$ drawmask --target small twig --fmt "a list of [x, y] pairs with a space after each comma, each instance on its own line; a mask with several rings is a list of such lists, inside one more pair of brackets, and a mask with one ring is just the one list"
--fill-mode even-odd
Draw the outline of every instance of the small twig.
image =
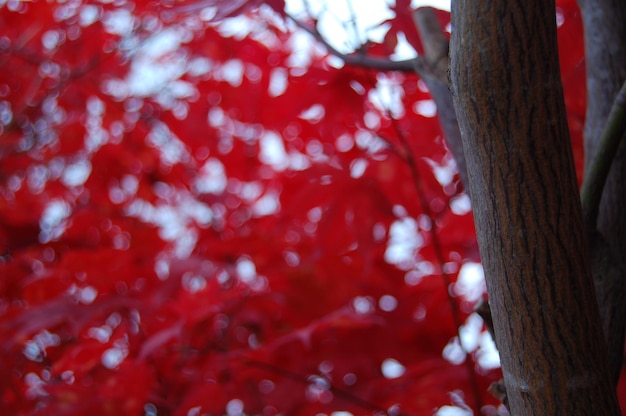
[[[328, 390], [336, 396], [368, 411], [372, 411], [377, 414], [390, 415], [388, 410], [378, 405], [363, 399], [352, 393], [346, 390], [339, 388], [332, 384], [330, 380], [322, 376], [316, 376], [323, 380]], [[248, 358], [244, 358], [244, 363], [249, 366], [257, 368], [278, 375], [295, 382], [307, 385], [311, 384], [311, 376], [305, 376], [285, 368], [270, 363]], [[393, 414], [397, 416], [402, 416], [402, 413]]]
[[353, 36], [354, 36], [357, 42], [358, 46], [356, 49], [361, 49], [365, 43], [361, 39], [358, 28], [356, 14], [351, 0], [346, 0], [347, 5], [350, 15], [350, 23], [352, 27], [353, 33], [354, 31]]
[[[388, 117], [391, 121], [400, 142], [406, 154], [405, 160], [409, 167], [415, 189], [419, 202], [423, 214], [429, 218], [431, 223], [430, 225], [429, 234], [445, 290], [448, 291], [452, 284], [453, 278], [445, 269], [445, 259], [434, 213], [432, 211], [428, 202], [419, 170], [408, 139], [393, 116], [389, 108], [385, 108]], [[473, 357], [465, 349], [461, 343], [461, 346], [467, 354], [467, 358], [464, 362], [470, 385], [475, 401], [475, 410], [482, 408], [482, 400], [478, 385], [477, 377], [473, 367], [474, 363]], [[460, 343], [460, 336], [459, 331], [463, 323], [462, 314], [459, 306], [450, 294], [448, 299], [451, 310], [452, 317]]]
[[585, 224], [589, 230], [595, 230], [597, 221], [601, 197], [612, 163], [626, 130], [626, 83], [625, 81], [615, 99], [609, 115], [607, 119], [607, 124], [600, 138], [598, 149], [594, 157], [586, 171], [581, 191], [581, 199]]

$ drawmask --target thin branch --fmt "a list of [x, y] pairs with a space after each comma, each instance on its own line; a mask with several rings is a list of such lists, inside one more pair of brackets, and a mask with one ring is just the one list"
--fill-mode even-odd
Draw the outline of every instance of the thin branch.
[[[392, 115], [389, 109], [387, 109], [388, 116], [391, 120], [400, 141], [405, 150], [406, 155], [405, 159], [409, 167], [415, 188], [423, 214], [427, 216], [431, 222], [429, 232], [432, 244], [440, 271], [445, 289], [448, 292], [454, 278], [446, 271], [444, 266], [446, 262], [444, 258], [442, 246], [437, 228], [436, 220], [425, 194], [421, 177], [415, 158], [410, 147], [409, 140], [401, 129], [396, 120]], [[461, 344], [461, 337], [459, 331], [463, 324], [463, 320], [459, 306], [452, 296], [448, 294], [448, 299], [452, 314], [452, 318], [454, 322], [461, 347], [467, 353], [467, 358], [464, 362], [469, 382], [471, 386], [472, 394], [476, 402], [474, 411], [482, 408], [482, 400], [481, 395], [478, 389], [478, 382], [474, 367], [473, 359], [471, 355]]]
[[581, 192], [581, 200], [583, 207], [583, 213], [586, 226], [590, 230], [596, 230], [597, 220], [601, 198], [608, 175], [614, 158], [626, 131], [626, 82], [624, 82], [614, 101], [598, 146], [597, 151], [585, 174]]
[[461, 181], [467, 193], [471, 200], [468, 174], [461, 136], [451, 94], [448, 85], [448, 76], [447, 72], [449, 61], [448, 56], [449, 42], [445, 33], [438, 20], [433, 8], [425, 7], [416, 10], [413, 15], [413, 19], [421, 40], [424, 51], [424, 61], [426, 70], [423, 70], [420, 76], [427, 85], [431, 95], [436, 105], [439, 122], [442, 129], [449, 149], [455, 160]]
[[423, 7], [414, 11], [413, 16], [414, 23], [419, 35], [424, 51], [424, 56], [429, 66], [434, 77], [447, 84], [448, 80], [447, 74], [448, 66], [448, 60], [449, 42], [432, 7]]
[[[367, 401], [348, 391], [340, 388], [332, 384], [330, 380], [322, 376], [305, 376], [282, 367], [269, 363], [248, 358], [244, 358], [244, 363], [249, 366], [257, 368], [283, 377], [292, 381], [306, 385], [310, 385], [312, 377], [320, 379], [324, 384], [326, 389], [338, 397], [364, 409], [375, 412], [375, 414], [390, 415], [390, 411], [374, 403]], [[402, 416], [402, 413], [393, 413], [397, 416]]]
[[311, 35], [327, 49], [329, 53], [341, 59], [347, 64], [371, 69], [388, 71], [415, 72], [421, 75], [424, 71], [425, 66], [422, 58], [420, 57], [399, 61], [393, 61], [389, 59], [373, 57], [362, 53], [348, 54], [341, 52], [331, 45], [320, 33], [316, 28], [312, 28], [303, 22], [289, 14], [285, 15], [300, 28], [304, 30]]

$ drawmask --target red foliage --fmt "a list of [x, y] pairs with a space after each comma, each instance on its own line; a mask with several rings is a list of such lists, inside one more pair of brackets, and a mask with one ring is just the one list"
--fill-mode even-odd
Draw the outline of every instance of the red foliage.
[[[355, 67], [334, 68], [318, 50], [294, 51], [292, 34], [255, 9], [264, 2], [281, 17], [284, 1], [195, 1], [121, 2], [5, 2], [0, 8], [0, 369], [0, 408], [2, 414], [86, 415], [312, 414], [342, 410], [358, 414], [431, 414], [436, 408], [464, 399], [471, 408], [496, 402], [485, 389], [499, 375], [476, 364], [484, 350], [454, 341], [478, 297], [463, 295], [454, 283], [463, 264], [478, 261], [472, 220], [435, 116], [420, 113], [417, 103], [430, 101], [427, 89], [413, 74], [381, 74]], [[581, 129], [584, 117], [584, 66], [579, 13], [573, 1], [560, 5], [563, 76], [577, 160], [581, 169]], [[419, 37], [412, 26], [407, 1], [397, 1], [388, 39], [402, 32], [419, 51]], [[384, 84], [399, 94], [390, 108], [379, 103]], [[233, 33], [231, 15], [247, 21], [242, 33]]]

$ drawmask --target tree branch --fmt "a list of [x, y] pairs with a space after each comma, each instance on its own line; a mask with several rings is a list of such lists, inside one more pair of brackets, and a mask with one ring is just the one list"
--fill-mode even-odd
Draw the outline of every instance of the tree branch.
[[614, 101], [608, 117], [607, 123], [602, 134], [594, 156], [590, 164], [585, 173], [584, 179], [581, 191], [581, 199], [583, 207], [583, 212], [586, 226], [591, 230], [595, 230], [596, 228], [600, 203], [605, 184], [609, 174], [611, 166], [623, 137], [626, 131], [626, 82], [624, 82]]
[[449, 42], [434, 12], [434, 8], [426, 7], [417, 9], [414, 13], [413, 18], [425, 51], [424, 57], [425, 67], [419, 75], [427, 85], [437, 108], [438, 118], [446, 140], [447, 145], [455, 160], [461, 181], [467, 193], [471, 199], [465, 158], [461, 135], [448, 83], [448, 70], [449, 60], [448, 56]]
[[419, 75], [423, 70], [424, 64], [421, 57], [399, 61], [393, 61], [389, 59], [373, 57], [360, 52], [349, 54], [342, 53], [330, 44], [320, 33], [316, 28], [311, 28], [303, 22], [287, 13], [286, 16], [299, 27], [311, 35], [327, 49], [329, 53], [343, 60], [346, 64], [378, 70], [388, 71], [417, 72]]
[[624, 277], [623, 264], [617, 256], [619, 251], [612, 249], [601, 232], [597, 230], [599, 213], [603, 194], [610, 171], [626, 132], [626, 82], [624, 82], [613, 103], [603, 131], [595, 148], [595, 152], [586, 170], [581, 191], [581, 198], [584, 222], [588, 232], [591, 249], [592, 268], [597, 298], [602, 321], [604, 335], [607, 343], [607, 350], [614, 383], [618, 383], [623, 355], [626, 307], [623, 296], [626, 291], [626, 281]]

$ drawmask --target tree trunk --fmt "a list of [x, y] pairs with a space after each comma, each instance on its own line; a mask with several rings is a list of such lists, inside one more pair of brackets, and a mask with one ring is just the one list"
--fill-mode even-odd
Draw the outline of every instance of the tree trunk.
[[484, 268], [510, 412], [515, 415], [619, 415], [620, 411], [608, 372], [605, 347], [591, 273], [559, 73], [554, 2], [496, 0], [492, 1], [454, 0], [452, 11], [451, 70], [452, 90], [464, 146], [479, 245]]
[[[593, 246], [594, 264], [594, 276], [599, 297], [602, 319], [608, 346], [610, 367], [613, 371], [613, 380], [616, 385], [619, 378], [624, 348], [624, 331], [626, 323], [626, 277], [624, 273], [626, 266], [623, 255], [626, 251], [626, 140], [622, 139], [622, 143], [612, 164], [599, 207], [599, 215], [597, 221], [598, 239], [604, 241]], [[605, 128], [612, 104], [626, 78], [626, 3], [622, 0], [577, 0], [582, 12], [584, 27], [587, 82], [587, 112], [585, 124], [585, 152], [586, 168], [590, 164], [597, 152], [600, 138]]]

